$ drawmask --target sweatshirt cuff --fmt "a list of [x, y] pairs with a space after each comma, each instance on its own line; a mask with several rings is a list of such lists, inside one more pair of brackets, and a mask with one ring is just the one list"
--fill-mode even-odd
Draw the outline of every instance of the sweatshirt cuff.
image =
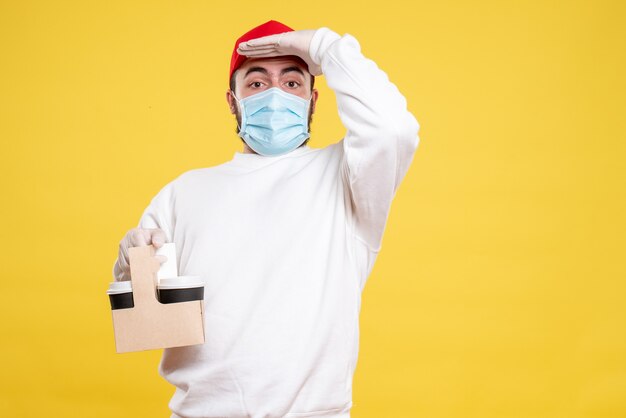
[[331, 44], [337, 40], [341, 38], [341, 36], [335, 32], [325, 27], [323, 27], [316, 30], [311, 40], [309, 48], [309, 55], [314, 63], [321, 66], [323, 57], [325, 53]]

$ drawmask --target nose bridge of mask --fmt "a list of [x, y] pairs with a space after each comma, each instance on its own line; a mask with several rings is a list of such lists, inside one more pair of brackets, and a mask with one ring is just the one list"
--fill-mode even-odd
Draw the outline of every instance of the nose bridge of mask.
[[277, 91], [272, 91], [272, 94], [268, 94], [266, 100], [264, 104], [267, 109], [270, 110], [281, 110], [287, 107], [285, 101], [284, 103], [282, 96], [279, 94], [275, 94], [279, 92]]
[[286, 109], [294, 113], [298, 113], [303, 110], [308, 110], [310, 100], [303, 99], [295, 95], [288, 93], [277, 87], [273, 87], [264, 91], [240, 100], [240, 111], [247, 114], [249, 116], [263, 109], [271, 110], [273, 111]]

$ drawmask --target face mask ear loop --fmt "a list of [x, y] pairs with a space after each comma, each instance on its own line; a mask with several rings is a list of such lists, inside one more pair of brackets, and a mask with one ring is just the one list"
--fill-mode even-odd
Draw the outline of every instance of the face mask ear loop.
[[[232, 95], [234, 98], [237, 104], [237, 107], [239, 111], [240, 116], [241, 115], [243, 114], [241, 105], [240, 104], [239, 100], [235, 94], [232, 90], [230, 90]], [[238, 131], [241, 132], [241, 127], [236, 117], [237, 127], [238, 125]]]
[[[311, 107], [312, 103], [313, 92], [311, 92], [311, 95], [308, 101], [307, 112], [307, 113], [310, 112]], [[307, 127], [308, 125], [308, 119], [307, 121]]]

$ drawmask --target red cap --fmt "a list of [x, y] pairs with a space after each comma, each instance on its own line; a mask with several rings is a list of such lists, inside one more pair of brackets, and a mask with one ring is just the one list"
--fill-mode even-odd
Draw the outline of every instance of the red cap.
[[236, 42], [232, 54], [230, 67], [229, 80], [234, 72], [240, 67], [247, 58], [246, 56], [237, 53], [237, 49], [240, 43], [250, 40], [266, 36], [293, 31], [293, 29], [279, 22], [271, 20], [250, 30], [240, 37]]

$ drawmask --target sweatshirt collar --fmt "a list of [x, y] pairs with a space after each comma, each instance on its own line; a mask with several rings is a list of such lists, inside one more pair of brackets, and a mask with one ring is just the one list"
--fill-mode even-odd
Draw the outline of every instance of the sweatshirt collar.
[[235, 152], [232, 161], [241, 163], [246, 164], [251, 164], [255, 165], [269, 163], [283, 159], [292, 157], [300, 155], [309, 151], [312, 149], [307, 145], [303, 145], [290, 152], [281, 155], [275, 156], [265, 156], [255, 153], [251, 153]]

